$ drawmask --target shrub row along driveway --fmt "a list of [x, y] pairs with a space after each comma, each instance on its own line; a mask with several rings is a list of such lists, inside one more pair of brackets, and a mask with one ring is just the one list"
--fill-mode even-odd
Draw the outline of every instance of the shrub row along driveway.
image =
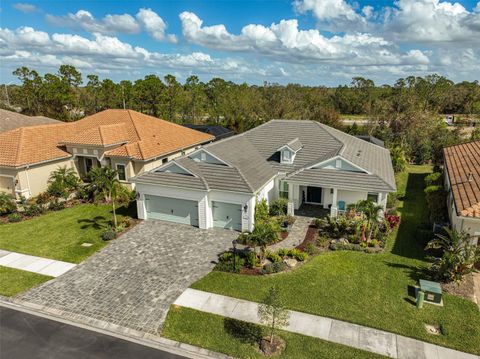
[[237, 237], [238, 233], [220, 229], [202, 230], [189, 226], [157, 221], [147, 221], [138, 225], [98, 253], [79, 265], [75, 269], [24, 294], [19, 298], [52, 309], [63, 311], [63, 315], [75, 320], [83, 321], [87, 318], [104, 321], [124, 327], [154, 334], [163, 323], [169, 306], [191, 283], [208, 273], [213, 267], [212, 263], [220, 252], [229, 247], [233, 239]]

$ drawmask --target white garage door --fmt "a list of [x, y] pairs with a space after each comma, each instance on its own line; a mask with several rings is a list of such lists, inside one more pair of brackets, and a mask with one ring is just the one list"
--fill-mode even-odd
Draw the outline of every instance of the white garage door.
[[198, 202], [195, 201], [148, 195], [145, 195], [146, 208], [147, 212], [147, 218], [158, 219], [168, 221], [196, 226], [199, 226], [198, 215]]
[[223, 228], [236, 230], [241, 231], [242, 229], [242, 206], [237, 204], [213, 201], [212, 203], [213, 209], [213, 226]]

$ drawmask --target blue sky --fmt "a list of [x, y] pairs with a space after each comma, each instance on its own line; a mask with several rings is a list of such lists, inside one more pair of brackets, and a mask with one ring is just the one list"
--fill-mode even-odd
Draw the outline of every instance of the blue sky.
[[328, 0], [204, 1], [5, 1], [1, 2], [0, 45], [1, 65], [0, 69], [1, 83], [17, 80], [11, 73], [16, 67], [25, 66], [44, 72], [53, 72], [63, 63], [75, 65], [83, 74], [94, 73], [117, 80], [139, 78], [151, 73], [163, 76], [170, 72], [182, 80], [195, 73], [205, 82], [216, 75], [233, 81], [261, 84], [265, 81], [329, 86], [349, 83], [352, 76], [363, 76], [373, 79], [378, 84], [394, 82], [399, 77], [437, 73], [447, 76], [455, 81], [480, 80], [480, 2], [472, 1], [455, 2], [431, 0], [365, 1]]

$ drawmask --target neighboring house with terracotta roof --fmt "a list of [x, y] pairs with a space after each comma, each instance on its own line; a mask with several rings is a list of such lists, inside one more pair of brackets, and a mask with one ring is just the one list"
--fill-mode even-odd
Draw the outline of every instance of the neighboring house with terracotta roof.
[[480, 237], [480, 140], [444, 148], [445, 181], [448, 192], [448, 208], [450, 220], [453, 228], [460, 231], [464, 230], [473, 236]]
[[47, 117], [41, 116], [29, 116], [21, 114], [16, 112], [0, 109], [0, 132], [4, 132], [8, 131], [22, 127], [39, 125], [60, 123], [60, 121], [52, 119]]
[[50, 173], [61, 166], [74, 167], [82, 178], [86, 177], [92, 167], [111, 165], [119, 172], [119, 180], [128, 185], [130, 178], [156, 167], [186, 153], [193, 151], [201, 145], [212, 141], [215, 137], [185, 127], [131, 110], [106, 110], [74, 122], [23, 127], [0, 133], [0, 190], [20, 196], [34, 196], [46, 189]]
[[143, 219], [159, 219], [192, 225], [204, 228], [218, 227], [249, 231], [253, 230], [256, 201], [264, 199], [271, 201], [281, 197], [289, 199], [289, 213], [296, 212], [305, 203], [329, 211], [333, 217], [345, 210], [347, 206], [360, 200], [370, 199], [385, 209], [388, 193], [397, 191], [389, 150], [313, 121], [287, 120], [273, 120], [246, 132], [212, 143], [160, 167], [144, 173], [133, 179], [138, 194], [137, 207], [139, 217]]

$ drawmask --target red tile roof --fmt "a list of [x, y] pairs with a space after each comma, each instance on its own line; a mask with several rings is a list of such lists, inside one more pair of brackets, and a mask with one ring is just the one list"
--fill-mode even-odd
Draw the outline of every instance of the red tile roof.
[[449, 179], [457, 214], [461, 216], [469, 217], [480, 218], [480, 140], [467, 143], [448, 147], [444, 149], [444, 153], [446, 169], [447, 174]]
[[75, 122], [26, 127], [0, 133], [0, 166], [16, 167], [63, 158], [67, 158], [72, 155], [65, 150], [65, 144], [76, 145], [90, 145], [102, 147], [119, 146], [105, 152], [106, 156], [113, 156], [126, 157], [138, 160], [147, 160], [174, 152], [213, 140], [213, 136], [131, 110], [105, 110]]

